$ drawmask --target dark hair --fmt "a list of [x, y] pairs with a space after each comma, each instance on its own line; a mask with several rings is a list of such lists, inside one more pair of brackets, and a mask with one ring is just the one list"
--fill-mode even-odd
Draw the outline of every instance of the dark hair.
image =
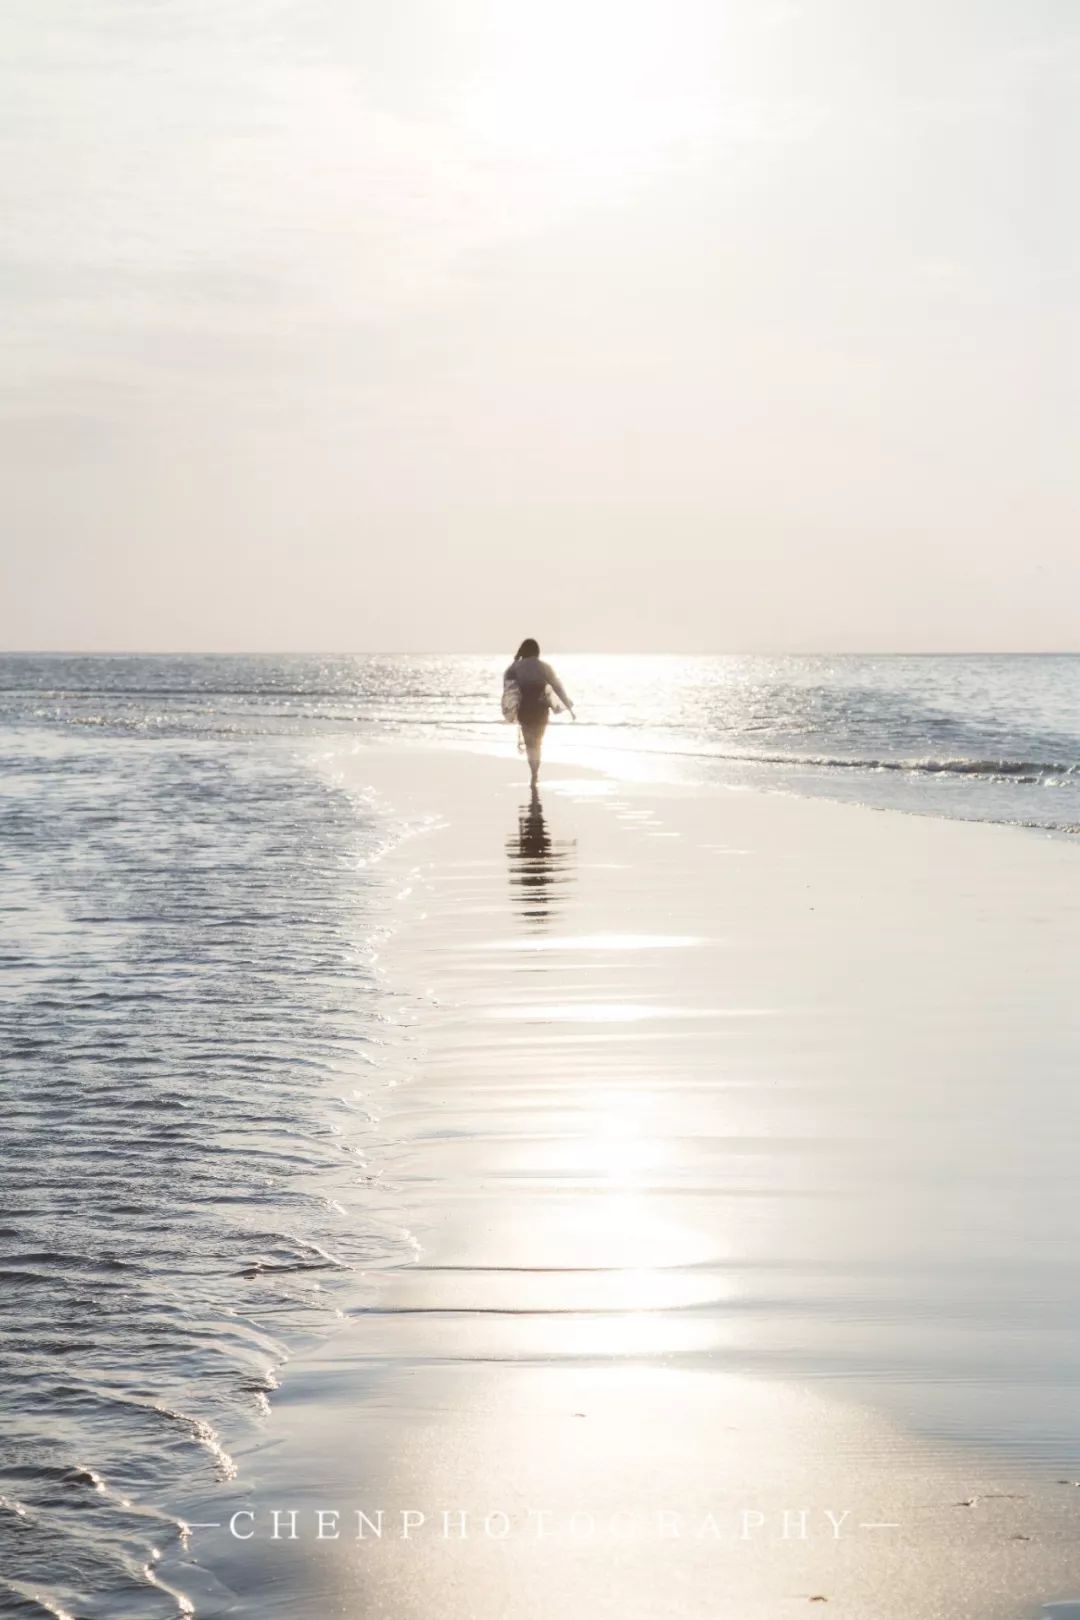
[[525, 658], [534, 658], [539, 656], [540, 650], [538, 642], [535, 639], [527, 638], [521, 644], [515, 656], [515, 660]]

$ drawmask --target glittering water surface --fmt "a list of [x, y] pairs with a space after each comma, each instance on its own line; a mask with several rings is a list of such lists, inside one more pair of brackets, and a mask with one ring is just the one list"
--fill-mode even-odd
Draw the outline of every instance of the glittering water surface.
[[177, 1598], [154, 1584], [154, 1549], [174, 1546], [180, 1528], [153, 1509], [187, 1478], [230, 1475], [229, 1447], [259, 1415], [290, 1346], [334, 1317], [338, 1290], [357, 1266], [395, 1254], [395, 1235], [347, 1219], [338, 1193], [361, 1189], [388, 1037], [386, 1007], [375, 1006], [368, 945], [382, 899], [373, 855], [392, 833], [285, 739], [138, 738], [62, 729], [6, 736], [3, 785], [5, 1141], [0, 1192], [0, 1382], [7, 1393], [0, 1481], [6, 1612], [39, 1614], [43, 1593], [76, 1615], [175, 1615]]
[[[629, 773], [771, 786], [913, 811], [1072, 829], [1080, 824], [1080, 655], [867, 657], [628, 657], [568, 655], [555, 660], [578, 705], [578, 723], [550, 733], [549, 753]], [[354, 739], [384, 733], [506, 747], [497, 696], [505, 658], [491, 657], [96, 657], [25, 656], [0, 660], [0, 724], [164, 736], [328, 735]]]
[[[13, 657], [0, 660], [0, 816], [4, 869], [0, 930], [5, 1101], [0, 1187], [0, 1373], [6, 1408], [0, 1467], [0, 1611], [14, 1615], [165, 1616], [186, 1611], [162, 1573], [183, 1529], [160, 1505], [231, 1474], [231, 1453], [266, 1409], [276, 1366], [347, 1307], [359, 1270], [400, 1259], [409, 1240], [364, 1208], [364, 1186], [381, 1172], [380, 1095], [394, 1081], [408, 1009], [388, 998], [372, 967], [372, 940], [393, 914], [377, 855], [408, 831], [338, 776], [334, 760], [364, 739], [390, 734], [511, 751], [513, 738], [499, 720], [500, 658]], [[1070, 829], [1080, 823], [1080, 754], [1075, 659], [557, 659], [581, 719], [551, 728], [549, 754], [635, 774], [772, 786], [905, 809]]]

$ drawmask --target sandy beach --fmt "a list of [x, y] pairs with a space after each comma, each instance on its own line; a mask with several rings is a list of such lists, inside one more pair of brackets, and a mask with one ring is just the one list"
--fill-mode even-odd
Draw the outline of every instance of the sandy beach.
[[817, 1604], [851, 1620], [1019, 1618], [1080, 1595], [1078, 1408], [1066, 1316], [1055, 1291], [1074, 1236], [1062, 1213], [1078, 1110], [1071, 1091], [1080, 1044], [1072, 972], [1080, 898], [1075, 849], [1067, 839], [746, 792], [632, 785], [555, 765], [532, 806], [516, 760], [385, 746], [356, 752], [346, 769], [413, 821], [414, 835], [387, 856], [399, 895], [380, 947], [379, 975], [401, 1002], [384, 1040], [374, 1173], [355, 1207], [410, 1234], [413, 1262], [368, 1272], [365, 1301], [332, 1338], [286, 1366], [261, 1443], [241, 1459], [232, 1524], [193, 1533], [186, 1589], [205, 1571], [200, 1613], [338, 1617], [780, 1617]]

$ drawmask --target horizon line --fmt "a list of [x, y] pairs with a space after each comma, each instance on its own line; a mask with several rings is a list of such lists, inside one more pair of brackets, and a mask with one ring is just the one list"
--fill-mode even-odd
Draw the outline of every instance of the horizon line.
[[[206, 649], [175, 647], [156, 649], [137, 648], [19, 647], [0, 649], [0, 657], [166, 658], [171, 657], [208, 658], [254, 657], [259, 658], [308, 657], [353, 658], [463, 657], [494, 658], [513, 656], [496, 649], [406, 649], [228, 648]], [[923, 648], [858, 648], [703, 650], [699, 649], [639, 648], [616, 651], [594, 651], [564, 646], [557, 655], [561, 657], [662, 657], [681, 658], [800, 657], [890, 657], [1080, 657], [1080, 647], [1032, 648], [1025, 649], [981, 647]]]

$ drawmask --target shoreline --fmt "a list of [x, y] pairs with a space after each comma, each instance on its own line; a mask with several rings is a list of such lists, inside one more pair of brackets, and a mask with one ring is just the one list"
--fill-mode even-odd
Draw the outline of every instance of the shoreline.
[[[1068, 1101], [1056, 1081], [1079, 1048], [1065, 962], [1077, 901], [1062, 840], [1012, 838], [1012, 827], [914, 817], [872, 817], [836, 801], [624, 783], [551, 764], [538, 827], [515, 761], [388, 746], [356, 752], [344, 767], [412, 819], [439, 822], [386, 857], [405, 892], [380, 954], [383, 980], [409, 1000], [402, 1068], [382, 1107], [378, 1213], [410, 1233], [417, 1263], [370, 1273], [342, 1331], [285, 1368], [262, 1444], [242, 1458], [241, 1511], [328, 1510], [502, 1512], [519, 1528], [531, 1504], [607, 1515], [608, 1533], [582, 1547], [567, 1527], [530, 1545], [517, 1533], [483, 1542], [374, 1538], [360, 1560], [342, 1536], [245, 1547], [200, 1534], [191, 1553], [241, 1599], [221, 1613], [293, 1616], [309, 1611], [387, 1615], [717, 1614], [719, 1578], [731, 1613], [777, 1616], [824, 1597], [840, 1615], [1018, 1617], [1080, 1591], [1079, 1508], [1056, 1476], [1080, 1450], [1069, 1430], [1059, 1441], [1021, 1381], [1054, 1395], [1053, 1318], [1042, 1321], [1024, 1271], [1066, 1261], [1051, 1218], [1032, 1219], [1030, 1178], [996, 1211], [984, 1208], [986, 1187], [1018, 1171], [1008, 1144], [1021, 1129], [1046, 1159], [1047, 1185], [1067, 1166]], [[608, 1521], [633, 1509], [739, 1520], [738, 1514], [845, 1511], [870, 1528], [838, 1541], [735, 1539], [717, 1564], [718, 1536], [679, 1542], [677, 1605], [670, 1607], [672, 1563], [660, 1541], [620, 1539]], [[1054, 1117], [1034, 1127], [1009, 1036], [1035, 1024]], [[1029, 1317], [1027, 1340], [1016, 1340], [1009, 1312]], [[1017, 1411], [1001, 1410], [1012, 1379]], [[978, 1099], [981, 1126], [962, 1111]]]

